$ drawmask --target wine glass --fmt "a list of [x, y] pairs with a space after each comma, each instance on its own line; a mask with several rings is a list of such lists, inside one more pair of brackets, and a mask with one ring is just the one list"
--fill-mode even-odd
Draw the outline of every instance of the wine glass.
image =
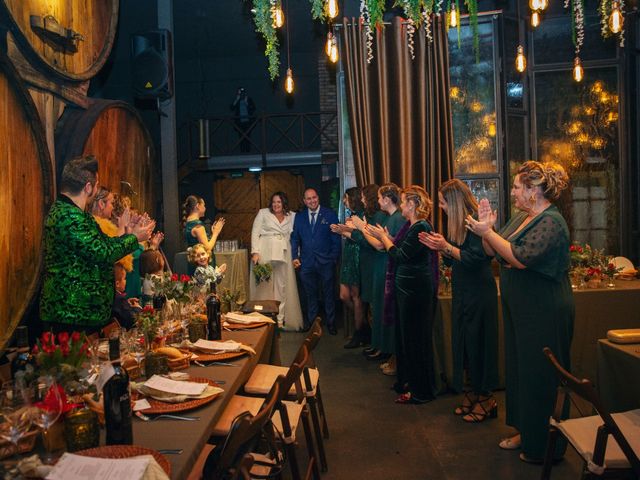
[[49, 430], [56, 422], [59, 418], [63, 409], [63, 401], [60, 386], [56, 381], [55, 377], [48, 375], [38, 379], [35, 391], [37, 402], [33, 411], [33, 422], [42, 429], [43, 439], [43, 443], [45, 447], [45, 454], [42, 459], [43, 463], [48, 464], [52, 464], [54, 459], [52, 452], [53, 448]]
[[142, 332], [136, 329], [132, 329], [129, 333], [128, 349], [129, 353], [135, 360], [139, 370], [140, 376], [144, 376], [142, 361], [145, 357], [147, 349], [146, 335]]
[[15, 446], [15, 453], [19, 453], [19, 440], [30, 430], [32, 423], [32, 413], [30, 410], [32, 395], [32, 391], [20, 378], [13, 381], [5, 382], [0, 389], [0, 438], [10, 442]]

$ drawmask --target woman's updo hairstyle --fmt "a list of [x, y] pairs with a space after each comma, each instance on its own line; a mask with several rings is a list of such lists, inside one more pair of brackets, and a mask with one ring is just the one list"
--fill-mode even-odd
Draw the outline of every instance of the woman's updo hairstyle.
[[552, 162], [541, 163], [536, 161], [527, 161], [518, 169], [517, 173], [522, 184], [530, 188], [535, 187], [540, 187], [542, 191], [544, 198], [551, 201], [556, 200], [560, 195], [562, 191], [568, 187], [569, 178], [564, 168], [559, 164]]
[[203, 202], [202, 198], [196, 195], [189, 195], [185, 200], [182, 206], [182, 220], [183, 228], [185, 224], [186, 226], [187, 218], [195, 209], [198, 204]]
[[405, 195], [405, 201], [413, 201], [416, 209], [416, 216], [420, 219], [427, 219], [431, 214], [433, 204], [427, 192], [420, 186], [416, 185], [412, 185], [403, 189], [401, 193]]
[[398, 204], [400, 196], [400, 188], [394, 183], [389, 182], [384, 184], [379, 188], [378, 193], [381, 197], [388, 198], [391, 200], [394, 205]]

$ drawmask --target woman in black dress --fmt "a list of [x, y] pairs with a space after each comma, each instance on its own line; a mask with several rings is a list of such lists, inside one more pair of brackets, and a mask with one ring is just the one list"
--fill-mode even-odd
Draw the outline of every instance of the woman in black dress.
[[422, 187], [413, 185], [402, 190], [400, 209], [407, 222], [396, 236], [395, 243], [383, 227], [374, 225], [367, 225], [367, 231], [382, 242], [389, 255], [389, 261], [395, 263], [396, 338], [397, 348], [397, 389], [403, 393], [396, 399], [396, 403], [405, 404], [421, 404], [434, 400], [435, 388], [432, 341], [433, 322], [435, 313], [436, 290], [433, 273], [437, 255], [419, 241], [419, 233], [433, 231], [427, 219], [432, 212], [432, 203], [427, 193]]
[[441, 185], [438, 195], [439, 206], [447, 216], [448, 238], [438, 233], [420, 233], [419, 238], [422, 243], [446, 256], [445, 263], [452, 266], [452, 315], [453, 389], [458, 392], [463, 390], [464, 359], [467, 358], [467, 372], [472, 391], [466, 392], [461, 404], [453, 411], [457, 415], [462, 415], [464, 421], [473, 423], [497, 416], [497, 404], [492, 394], [498, 382], [497, 353], [498, 332], [497, 321], [497, 290], [491, 267], [491, 257], [484, 252], [481, 237], [465, 229], [465, 219], [469, 214], [477, 218], [478, 204], [467, 184], [458, 179], [452, 179]]

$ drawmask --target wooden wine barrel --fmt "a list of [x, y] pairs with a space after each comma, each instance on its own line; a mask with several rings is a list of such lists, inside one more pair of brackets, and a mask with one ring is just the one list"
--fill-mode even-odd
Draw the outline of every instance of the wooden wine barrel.
[[53, 197], [53, 180], [51, 163], [44, 132], [37, 112], [29, 94], [22, 86], [17, 74], [7, 59], [0, 55], [0, 209], [3, 217], [0, 223], [0, 350], [5, 347], [37, 291], [41, 268], [41, 246], [44, 220]]
[[131, 196], [133, 208], [147, 212], [151, 215], [155, 214], [154, 174], [153, 169], [155, 153], [151, 137], [135, 108], [123, 101], [97, 99], [93, 101], [87, 110], [67, 106], [57, 125], [55, 137], [58, 178], [65, 163], [73, 158], [84, 155], [93, 155], [99, 160], [99, 183], [115, 192], [121, 192], [121, 181], [128, 182], [136, 194]]
[[119, 4], [119, 0], [0, 0], [0, 12], [10, 26], [18, 44], [25, 57], [35, 61], [64, 79], [75, 81], [83, 81], [92, 78], [101, 69], [108, 57], [112, 47], [117, 27]]

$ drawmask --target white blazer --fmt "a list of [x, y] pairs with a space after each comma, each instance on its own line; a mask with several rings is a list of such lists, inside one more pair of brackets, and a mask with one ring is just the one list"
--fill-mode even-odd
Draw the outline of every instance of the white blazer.
[[265, 263], [273, 261], [291, 261], [290, 241], [290, 237], [293, 227], [295, 213], [290, 211], [281, 224], [273, 213], [271, 213], [267, 207], [259, 210], [257, 215], [253, 223], [251, 239], [251, 254], [258, 253], [260, 256], [260, 263]]

